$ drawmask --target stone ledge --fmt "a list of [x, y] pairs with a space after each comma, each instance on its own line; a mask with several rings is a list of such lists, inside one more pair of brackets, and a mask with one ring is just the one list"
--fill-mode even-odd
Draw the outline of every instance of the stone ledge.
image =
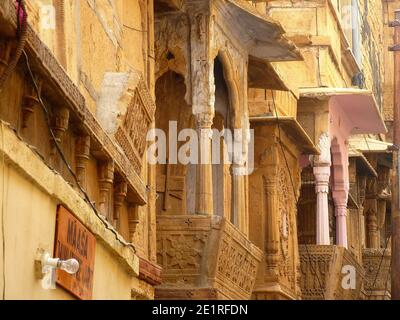
[[161, 283], [161, 276], [162, 268], [158, 265], [141, 257], [140, 256], [139, 269], [139, 279], [143, 280], [152, 285], [160, 285]]
[[118, 260], [125, 268], [131, 276], [139, 276], [139, 259], [132, 248], [125, 246], [118, 240], [113, 232], [105, 228], [104, 224], [95, 214], [91, 208], [81, 197], [76, 190], [71, 187], [60, 175], [53, 171], [43, 163], [42, 159], [35, 153], [22, 141], [17, 137], [12, 129], [4, 122], [0, 120], [0, 155], [4, 156], [7, 163], [17, 169], [20, 173], [55, 200], [66, 207], [73, 212], [78, 219], [94, 234], [97, 240], [115, 255]]

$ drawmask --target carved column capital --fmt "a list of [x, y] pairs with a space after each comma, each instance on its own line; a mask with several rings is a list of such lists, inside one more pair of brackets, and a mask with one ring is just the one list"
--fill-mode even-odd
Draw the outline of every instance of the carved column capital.
[[214, 117], [214, 113], [212, 112], [203, 112], [195, 114], [196, 124], [196, 128], [199, 129], [211, 129], [213, 122]]
[[320, 155], [316, 156], [313, 157], [314, 164], [315, 166], [326, 165], [330, 166], [331, 164], [331, 143], [330, 138], [328, 133], [322, 133], [319, 139], [318, 146], [320, 150]]
[[313, 169], [314, 174], [315, 178], [316, 189], [316, 193], [324, 193], [328, 194], [329, 193], [329, 189], [330, 171], [330, 166], [324, 165], [326, 166], [315, 166]]

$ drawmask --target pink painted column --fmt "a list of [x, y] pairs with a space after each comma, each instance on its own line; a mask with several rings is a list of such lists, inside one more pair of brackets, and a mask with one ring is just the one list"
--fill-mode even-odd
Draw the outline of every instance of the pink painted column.
[[347, 249], [348, 248], [347, 233], [347, 210], [348, 194], [348, 190], [343, 190], [341, 191], [334, 191], [333, 196], [335, 205], [336, 225], [336, 244], [343, 247]]
[[329, 164], [321, 165], [314, 166], [314, 170], [316, 189], [317, 198], [316, 211], [316, 228], [317, 226], [316, 235], [316, 245], [330, 245], [329, 224], [329, 215], [328, 198], [329, 188], [330, 168]]

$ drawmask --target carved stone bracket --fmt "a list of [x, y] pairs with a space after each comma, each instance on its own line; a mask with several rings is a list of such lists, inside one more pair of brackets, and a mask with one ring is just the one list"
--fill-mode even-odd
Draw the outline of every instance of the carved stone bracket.
[[122, 208], [125, 200], [126, 199], [128, 190], [128, 186], [126, 181], [118, 181], [114, 186], [114, 208], [113, 219], [114, 225], [117, 229], [118, 230], [119, 228], [121, 213]]
[[[53, 118], [52, 129], [54, 133], [55, 139], [58, 144], [61, 144], [64, 133], [67, 131], [69, 123], [69, 109], [65, 107], [60, 107], [62, 108], [57, 108], [54, 113]], [[55, 146], [53, 143], [52, 154], [55, 154]], [[53, 142], [52, 138], [51, 141]]]
[[133, 204], [129, 204], [128, 209], [128, 220], [129, 232], [131, 243], [132, 241], [133, 243], [134, 237], [137, 231], [137, 227], [140, 221], [139, 214], [139, 208], [138, 206]]
[[[31, 116], [40, 105], [40, 104], [36, 90], [36, 89], [33, 84], [26, 84], [25, 88], [25, 92], [24, 96], [21, 110], [22, 114], [22, 127], [23, 129], [28, 127], [28, 122]], [[39, 93], [41, 93], [42, 85], [42, 81], [37, 75], [35, 80], [39, 90]]]
[[80, 185], [84, 188], [86, 188], [86, 165], [90, 157], [90, 137], [88, 136], [81, 136], [76, 139], [75, 146], [75, 153], [76, 169], [76, 173], [77, 179]]
[[114, 176], [114, 165], [113, 161], [105, 161], [99, 165], [99, 187], [100, 191], [99, 202], [99, 209], [101, 214], [112, 224], [112, 217], [110, 214], [111, 208], [109, 207], [110, 201], [110, 191], [112, 187]]

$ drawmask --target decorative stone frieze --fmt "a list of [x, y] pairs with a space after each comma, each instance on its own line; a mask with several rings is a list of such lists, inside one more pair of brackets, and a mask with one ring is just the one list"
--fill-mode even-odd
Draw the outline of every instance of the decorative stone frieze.
[[368, 248], [363, 250], [363, 264], [365, 272], [364, 287], [367, 300], [390, 300], [391, 279], [390, 275], [391, 253], [390, 249], [372, 249]]
[[[304, 245], [300, 245], [300, 259], [301, 283], [302, 299], [307, 300], [357, 300], [362, 297], [364, 272], [362, 267], [348, 250], [343, 247], [334, 246]], [[354, 267], [356, 279], [356, 285], [355, 289], [349, 289], [343, 288], [342, 283], [343, 277], [346, 276], [342, 272], [344, 266], [349, 266]]]

